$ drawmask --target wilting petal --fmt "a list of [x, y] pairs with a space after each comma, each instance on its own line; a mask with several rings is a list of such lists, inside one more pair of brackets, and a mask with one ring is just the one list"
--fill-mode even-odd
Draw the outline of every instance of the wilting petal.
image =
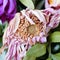
[[4, 6], [0, 6], [0, 18], [1, 16], [4, 12], [2, 7]]
[[3, 5], [2, 7], [3, 2], [4, 1], [0, 0], [0, 17], [3, 13]]
[[9, 8], [7, 12], [7, 17], [8, 19], [12, 19], [14, 16], [16, 12], [16, 0], [9, 0], [10, 3]]
[[9, 6], [8, 13], [10, 13], [15, 12], [13, 11], [17, 9], [15, 8], [16, 6], [16, 0], [9, 0], [10, 4]]
[[0, 6], [3, 2], [3, 0], [0, 0]]
[[[19, 13], [15, 16], [13, 20], [11, 20], [11, 21], [8, 27], [9, 27], [6, 31], [3, 38], [3, 42], [4, 44], [8, 44], [8, 53], [7, 51], [8, 55], [7, 53], [7, 59], [10, 60], [13, 58], [15, 60], [20, 60], [18, 59], [22, 60], [22, 57], [23, 59], [25, 55], [26, 57], [26, 52], [34, 45], [38, 42], [43, 43], [47, 42], [46, 38], [47, 38], [48, 33], [50, 30], [51, 29], [57, 27], [60, 21], [60, 17], [59, 19], [60, 15], [60, 14], [56, 12], [52, 9], [51, 10], [51, 11], [47, 9], [42, 11], [38, 10], [33, 10], [29, 9], [30, 10], [21, 10], [23, 11], [20, 11], [24, 13]], [[32, 23], [31, 21], [35, 22], [34, 23], [32, 26], [31, 22]], [[19, 18], [22, 16], [23, 17], [24, 15], [24, 18]], [[11, 11], [8, 12], [11, 13]], [[7, 41], [8, 42], [5, 41], [6, 39]], [[17, 22], [18, 19], [18, 24]], [[33, 15], [33, 19], [32, 17]], [[38, 11], [38, 14], [37, 12]]]
[[46, 37], [41, 37], [40, 42], [41, 40], [41, 43], [47, 42], [47, 41]]
[[16, 12], [16, 0], [0, 0], [0, 18], [2, 21], [3, 23], [6, 19], [9, 23], [9, 19], [10, 21], [14, 16]]
[[4, 11], [6, 7], [7, 9], [6, 5], [7, 7], [8, 1], [9, 0], [4, 0], [3, 3], [3, 7]]

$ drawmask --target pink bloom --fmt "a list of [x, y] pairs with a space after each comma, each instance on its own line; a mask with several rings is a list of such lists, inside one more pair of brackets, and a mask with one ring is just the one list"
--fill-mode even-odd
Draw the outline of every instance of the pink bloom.
[[[4, 44], [7, 48], [8, 46], [8, 51], [6, 55], [6, 60], [11, 60], [13, 57], [13, 60], [23, 60], [22, 57], [23, 59], [25, 55], [26, 57], [26, 52], [33, 46], [31, 45], [36, 45], [34, 44], [38, 42], [41, 43], [45, 43], [47, 41], [46, 38], [46, 32], [45, 34], [46, 30], [46, 22], [45, 18], [43, 14], [40, 10], [32, 10], [28, 9], [30, 10], [24, 10], [19, 13], [17, 13], [13, 19], [13, 20], [10, 21], [9, 25], [4, 34], [3, 39], [3, 46]], [[30, 16], [33, 16], [34, 15], [36, 16], [33, 18], [36, 18], [38, 22], [37, 23], [33, 21], [32, 17], [30, 19]], [[21, 20], [23, 22], [21, 23]], [[35, 32], [31, 32], [34, 31], [35, 30]], [[24, 25], [20, 25], [22, 24], [23, 24]], [[31, 28], [32, 27], [34, 28]]]
[[22, 10], [21, 12], [16, 14], [14, 18], [10, 21], [9, 25], [5, 32], [3, 36], [3, 47], [5, 45], [8, 49], [8, 51], [6, 55], [6, 60], [12, 60], [10, 59], [16, 60], [20, 60], [18, 59], [23, 60], [24, 56], [26, 56], [26, 52], [33, 46], [31, 45], [35, 45], [37, 42], [42, 43], [48, 42], [47, 41], [47, 37], [48, 33], [50, 30], [51, 29], [52, 29], [58, 26], [58, 25], [60, 21], [59, 15], [60, 16], [58, 13], [54, 12], [51, 12], [54, 10], [51, 11], [47, 9], [42, 11], [38, 10], [37, 10], [25, 9], [27, 10]]
[[46, 32], [48, 33], [50, 30], [55, 28], [59, 25], [60, 21], [60, 13], [58, 9], [58, 11], [50, 8], [48, 8], [42, 11], [46, 19]]
[[45, 8], [51, 8], [56, 9], [60, 9], [60, 0], [45, 0]]

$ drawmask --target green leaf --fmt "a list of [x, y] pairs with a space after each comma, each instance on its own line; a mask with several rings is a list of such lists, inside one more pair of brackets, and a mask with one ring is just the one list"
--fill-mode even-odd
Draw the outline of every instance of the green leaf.
[[2, 37], [0, 37], [0, 49], [2, 45]]
[[18, 0], [27, 7], [33, 9], [34, 9], [34, 5], [32, 0]]
[[39, 57], [45, 54], [46, 52], [46, 45], [44, 44], [39, 44], [39, 43], [35, 45], [28, 51], [27, 50], [27, 54], [25, 55], [30, 56], [32, 56], [30, 55], [37, 57]]
[[60, 42], [60, 32], [58, 31], [55, 32], [50, 35], [50, 41], [53, 42]]
[[60, 60], [60, 53], [56, 53], [58, 54], [51, 54], [51, 58], [46, 59], [48, 60]]
[[41, 0], [41, 2], [40, 0], [36, 6], [36, 9], [41, 9], [42, 8], [45, 1], [43, 0]]
[[38, 44], [40, 43], [37, 44], [33, 46], [27, 51], [25, 59], [26, 57], [27, 59], [25, 60], [30, 60], [28, 59], [32, 60], [36, 58], [37, 57], [43, 56], [46, 52], [46, 45], [44, 44]]
[[53, 60], [50, 58], [46, 59], [49, 60]]
[[2, 23], [0, 19], [0, 37], [2, 34]]
[[8, 26], [8, 22], [6, 21], [3, 25], [3, 34], [4, 32]]
[[24, 57], [24, 59], [22, 60], [36, 60], [36, 57], [32, 56], [28, 56], [30, 57]]
[[36, 0], [32, 0], [35, 6], [35, 4]]
[[52, 55], [52, 59], [55, 60], [60, 60], [60, 53], [59, 53]]

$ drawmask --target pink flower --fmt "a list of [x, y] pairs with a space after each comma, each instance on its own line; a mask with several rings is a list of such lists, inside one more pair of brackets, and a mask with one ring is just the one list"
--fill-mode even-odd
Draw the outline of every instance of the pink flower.
[[60, 0], [45, 0], [45, 8], [49, 8], [60, 9]]
[[[6, 60], [11, 60], [13, 57], [13, 60], [24, 60], [21, 58], [25, 58], [23, 57], [25, 56], [27, 51], [33, 46], [31, 45], [35, 45], [38, 41], [39, 43], [43, 43], [47, 42], [46, 37], [46, 32], [45, 34], [46, 30], [46, 21], [44, 16], [42, 12], [38, 10], [34, 10], [28, 9], [29, 10], [25, 9], [27, 10], [23, 10], [19, 13], [16, 13], [15, 17], [11, 20], [8, 27], [5, 31], [3, 37], [3, 45], [7, 47], [8, 47], [8, 51], [6, 55]], [[37, 21], [37, 25], [35, 21], [37, 20], [33, 21], [33, 20], [31, 16], [32, 16], [37, 19], [38, 23]], [[23, 24], [23, 25], [20, 24], [24, 23]]]
[[8, 21], [12, 19], [14, 16], [16, 12], [16, 0], [0, 0], [0, 18], [2, 21], [3, 23], [5, 20], [9, 20]]

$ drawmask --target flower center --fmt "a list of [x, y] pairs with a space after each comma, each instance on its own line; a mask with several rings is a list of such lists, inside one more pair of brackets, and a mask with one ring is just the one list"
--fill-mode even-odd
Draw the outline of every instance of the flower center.
[[39, 27], [36, 26], [38, 25], [30, 25], [27, 30], [29, 31], [27, 32], [31, 35], [38, 35], [39, 33]]

